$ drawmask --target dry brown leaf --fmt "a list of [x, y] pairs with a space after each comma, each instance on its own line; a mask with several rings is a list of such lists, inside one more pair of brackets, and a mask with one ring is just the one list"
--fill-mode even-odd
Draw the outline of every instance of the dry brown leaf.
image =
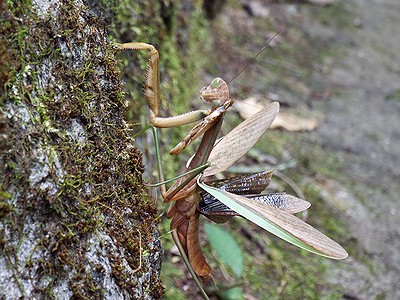
[[316, 129], [319, 125], [319, 121], [315, 118], [306, 118], [300, 117], [292, 113], [286, 112], [280, 112], [276, 118], [275, 119], [271, 126], [271, 129], [282, 128], [283, 128], [289, 131], [311, 131]]
[[263, 105], [262, 105], [257, 97], [252, 96], [242, 101], [236, 101], [235, 106], [235, 108], [243, 119], [247, 119], [259, 111], [263, 108]]
[[[289, 112], [279, 112], [276, 118], [272, 124], [270, 128], [272, 129], [283, 128], [289, 131], [311, 131], [316, 129], [319, 125], [319, 120], [313, 117], [309, 118], [305, 118], [301, 117]], [[262, 101], [257, 97], [252, 96], [243, 101], [235, 103], [235, 107], [238, 112], [243, 119], [248, 119], [253, 115], [258, 112], [263, 108]]]

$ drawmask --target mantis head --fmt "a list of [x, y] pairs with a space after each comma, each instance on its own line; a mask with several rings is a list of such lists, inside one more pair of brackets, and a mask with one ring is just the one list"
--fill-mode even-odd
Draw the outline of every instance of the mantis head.
[[200, 92], [201, 96], [200, 96], [202, 100], [204, 100], [208, 102], [211, 102], [214, 107], [220, 106], [226, 102], [229, 98], [229, 91], [227, 83], [221, 78], [217, 77], [218, 78], [214, 78], [208, 86], [202, 88]]

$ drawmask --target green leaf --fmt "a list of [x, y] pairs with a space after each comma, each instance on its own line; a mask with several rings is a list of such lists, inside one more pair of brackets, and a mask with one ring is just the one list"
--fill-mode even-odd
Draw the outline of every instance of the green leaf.
[[237, 276], [240, 277], [242, 273], [243, 267], [243, 255], [241, 250], [239, 246], [231, 235], [226, 231], [219, 226], [206, 223], [205, 228], [208, 238], [210, 244], [220, 257], [224, 263], [228, 265]]
[[230, 288], [230, 289], [219, 292], [218, 291], [218, 295], [221, 299], [228, 300], [244, 300], [243, 290], [242, 289], [238, 287], [233, 287], [235, 288]]

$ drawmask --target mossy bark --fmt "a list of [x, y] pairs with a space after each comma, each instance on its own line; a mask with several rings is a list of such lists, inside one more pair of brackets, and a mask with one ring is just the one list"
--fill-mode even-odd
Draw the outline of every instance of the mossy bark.
[[107, 39], [105, 27], [98, 15], [79, 1], [65, 1], [12, 3], [3, 1], [1, 25], [1, 117], [0, 240], [0, 298], [55, 298], [112, 299], [161, 298], [162, 289], [159, 279], [162, 251], [158, 238], [155, 202], [145, 196], [142, 179], [143, 167], [140, 152], [135, 148], [123, 116], [125, 100], [122, 83], [114, 56], [115, 50]]

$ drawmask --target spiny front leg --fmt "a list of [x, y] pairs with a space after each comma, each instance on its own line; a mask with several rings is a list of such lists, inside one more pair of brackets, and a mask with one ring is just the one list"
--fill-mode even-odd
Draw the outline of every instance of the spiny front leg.
[[146, 72], [144, 86], [144, 93], [150, 109], [150, 121], [155, 127], [164, 128], [174, 127], [191, 123], [198, 121], [210, 114], [212, 110], [198, 110], [171, 117], [159, 117], [160, 111], [160, 93], [159, 84], [160, 80], [159, 65], [159, 53], [153, 45], [140, 42], [129, 42], [131, 43], [118, 44], [117, 46], [120, 51], [127, 50], [146, 50], [149, 52], [150, 56]]
[[160, 110], [159, 103], [159, 53], [153, 45], [145, 43], [137, 42], [129, 42], [131, 43], [120, 44], [118, 45], [120, 50], [146, 50], [149, 52], [150, 56], [147, 67], [146, 76], [145, 74], [144, 93], [147, 101], [151, 111], [150, 119], [158, 116]]

